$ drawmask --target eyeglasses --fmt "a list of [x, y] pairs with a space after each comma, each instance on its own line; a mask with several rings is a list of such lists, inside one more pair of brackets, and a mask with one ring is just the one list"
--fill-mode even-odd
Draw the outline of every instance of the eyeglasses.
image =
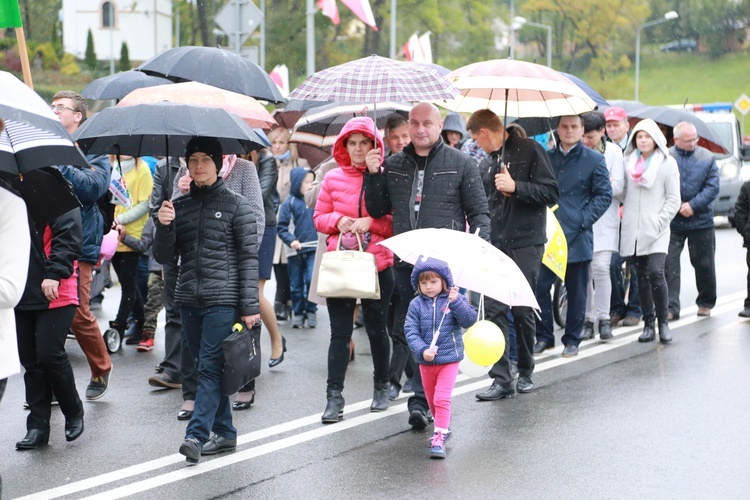
[[679, 138], [675, 138], [676, 141], [684, 143], [694, 143], [698, 142], [698, 138], [697, 137], [693, 138], [687, 138], [687, 139], [677, 137]]
[[50, 109], [54, 112], [59, 113], [63, 111], [65, 109], [67, 109], [75, 113], [76, 112], [80, 112], [75, 109], [71, 107], [61, 104], [53, 105], [55, 104], [51, 105], [50, 104]]

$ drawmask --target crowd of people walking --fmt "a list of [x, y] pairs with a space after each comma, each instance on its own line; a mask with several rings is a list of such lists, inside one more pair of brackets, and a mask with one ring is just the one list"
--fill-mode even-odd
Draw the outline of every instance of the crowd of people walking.
[[[716, 303], [715, 244], [712, 204], [718, 195], [718, 173], [713, 154], [696, 145], [696, 128], [686, 121], [675, 126], [672, 146], [654, 121], [642, 120], [630, 131], [625, 110], [618, 108], [560, 117], [548, 149], [488, 109], [474, 112], [467, 121], [455, 112], [444, 120], [434, 104], [419, 103], [404, 117], [396, 114], [386, 122], [384, 138], [370, 117], [352, 117], [337, 136], [330, 160], [313, 170], [298, 154], [288, 129], [279, 126], [267, 133], [271, 147], [244, 158], [224, 153], [217, 139], [193, 138], [180, 158], [163, 158], [151, 168], [142, 158], [89, 156], [90, 168], [58, 167], [82, 205], [50, 221], [26, 221], [22, 204], [0, 188], [0, 233], [31, 250], [0, 257], [0, 321], [14, 330], [24, 374], [28, 434], [15, 444], [18, 450], [35, 449], [49, 442], [51, 405], [56, 401], [65, 416], [65, 439], [76, 440], [84, 431], [84, 409], [64, 346], [71, 330], [88, 360], [91, 374], [85, 400], [103, 398], [112, 382], [112, 363], [90, 304], [92, 274], [99, 264], [102, 238], [110, 229], [118, 233], [119, 243], [111, 262], [121, 287], [120, 305], [108, 326], [145, 353], [163, 339], [164, 357], [146, 380], [152, 386], [183, 391], [177, 419], [190, 421], [180, 451], [190, 463], [238, 446], [231, 412], [249, 409], [256, 398], [256, 379], [241, 388], [233, 401], [220, 391], [224, 358], [221, 347], [236, 321], [257, 332], [263, 324], [271, 339], [270, 369], [284, 362], [288, 344], [278, 326], [285, 320], [297, 329], [318, 327], [318, 304], [326, 305], [330, 322], [325, 405], [320, 421], [333, 425], [344, 416], [346, 368], [354, 358], [352, 334], [360, 309], [372, 356], [373, 386], [371, 412], [385, 411], [402, 390], [410, 389], [408, 424], [422, 430], [435, 421], [429, 456], [446, 458], [445, 440], [450, 436], [450, 395], [464, 354], [461, 332], [477, 320], [477, 312], [455, 284], [447, 263], [432, 258], [411, 265], [379, 243], [392, 236], [423, 228], [469, 231], [503, 251], [516, 263], [536, 295], [542, 313], [485, 298], [486, 317], [502, 330], [509, 348], [489, 370], [490, 388], [475, 395], [479, 401], [494, 401], [534, 391], [535, 357], [556, 346], [550, 289], [558, 277], [541, 262], [545, 247], [547, 208], [553, 207], [568, 244], [566, 283], [568, 302], [561, 356], [575, 357], [583, 340], [611, 341], [618, 324], [644, 325], [639, 342], [673, 342], [669, 322], [680, 318], [680, 256], [686, 239], [698, 287], [698, 315], [707, 316]], [[322, 252], [359, 248], [375, 257], [380, 294], [379, 299], [319, 298], [315, 291]], [[56, 94], [51, 107], [71, 133], [87, 118], [86, 101], [72, 91]], [[108, 214], [107, 193], [113, 168], [127, 185], [128, 202]], [[750, 189], [745, 185], [737, 207], [738, 229], [750, 248]], [[622, 290], [622, 260], [632, 262], [629, 292]], [[0, 361], [0, 397], [3, 391], [13, 360]], [[265, 286], [274, 274], [276, 296], [265, 297]], [[166, 323], [158, 326], [157, 315], [164, 307]], [[750, 296], [741, 315], [750, 317]], [[139, 279], [149, 285], [139, 291]]]

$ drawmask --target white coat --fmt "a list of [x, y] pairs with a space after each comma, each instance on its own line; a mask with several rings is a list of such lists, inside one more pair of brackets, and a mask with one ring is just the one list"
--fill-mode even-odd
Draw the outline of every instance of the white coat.
[[[640, 256], [660, 253], [667, 254], [670, 236], [670, 223], [678, 211], [681, 203], [679, 170], [676, 161], [669, 155], [665, 138], [654, 121], [647, 118], [636, 125], [630, 138], [625, 153], [625, 170], [626, 186], [623, 198], [623, 211], [620, 248], [620, 254], [624, 257], [635, 255]], [[645, 131], [655, 140], [657, 148], [653, 155], [649, 169], [655, 169], [656, 174], [653, 185], [649, 189], [633, 181], [628, 172], [637, 161], [636, 146], [636, 135], [641, 130]]]
[[625, 176], [622, 150], [614, 143], [606, 142], [604, 154], [606, 163], [610, 176], [612, 191], [612, 201], [608, 209], [593, 225], [594, 252], [606, 251], [619, 252], [620, 230], [620, 218], [619, 213], [620, 199], [625, 189]]
[[0, 239], [4, 242], [0, 249], [0, 380], [20, 372], [20, 365], [17, 344], [14, 308], [20, 300], [24, 292], [28, 271], [30, 248], [30, 233], [25, 203], [20, 198], [9, 191], [0, 187]]

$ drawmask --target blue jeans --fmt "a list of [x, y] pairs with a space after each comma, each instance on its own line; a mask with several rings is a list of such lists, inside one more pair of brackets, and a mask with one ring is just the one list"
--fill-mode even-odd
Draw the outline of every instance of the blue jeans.
[[[568, 308], [566, 318], [565, 332], [561, 340], [565, 346], [571, 345], [578, 346], [581, 341], [580, 336], [584, 325], [590, 260], [582, 262], [568, 263], [565, 278], [568, 301]], [[541, 311], [541, 321], [537, 318], [536, 327], [536, 341], [544, 341], [551, 345], [555, 344], [551, 296], [550, 291], [556, 279], [556, 275], [546, 266], [542, 266], [536, 286], [536, 295]]]
[[236, 439], [237, 433], [232, 421], [230, 398], [221, 394], [221, 386], [224, 361], [222, 341], [231, 334], [231, 329], [239, 316], [235, 307], [227, 306], [216, 306], [204, 308], [187, 307], [183, 306], [181, 312], [183, 332], [196, 367], [198, 378], [198, 387], [195, 399], [194, 413], [187, 427], [186, 438], [195, 438], [202, 444], [208, 441], [211, 431], [220, 436], [229, 439]]
[[313, 272], [315, 256], [315, 252], [307, 252], [288, 257], [287, 268], [289, 277], [291, 298], [293, 310], [295, 316], [303, 316], [307, 312], [317, 312], [317, 305], [307, 299]]

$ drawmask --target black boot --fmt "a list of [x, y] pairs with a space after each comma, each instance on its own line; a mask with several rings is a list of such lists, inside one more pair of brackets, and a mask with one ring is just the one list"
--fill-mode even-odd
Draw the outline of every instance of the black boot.
[[339, 421], [343, 418], [343, 410], [345, 401], [340, 390], [327, 390], [327, 404], [324, 412], [322, 416], [322, 423], [335, 423]]
[[389, 382], [375, 382], [374, 385], [373, 400], [370, 408], [372, 412], [378, 412], [387, 410], [389, 404], [390, 386]]
[[611, 322], [607, 319], [599, 321], [599, 333], [601, 341], [607, 341], [613, 338]]
[[587, 340], [595, 338], [594, 326], [593, 322], [589, 321], [585, 321], [583, 329], [580, 336], [580, 340]]
[[673, 338], [667, 321], [661, 322], [658, 324], [660, 341], [663, 344], [668, 344], [672, 342]]
[[645, 324], [643, 332], [638, 338], [638, 341], [644, 343], [653, 341], [655, 338], [655, 334], [654, 319], [645, 320]]

